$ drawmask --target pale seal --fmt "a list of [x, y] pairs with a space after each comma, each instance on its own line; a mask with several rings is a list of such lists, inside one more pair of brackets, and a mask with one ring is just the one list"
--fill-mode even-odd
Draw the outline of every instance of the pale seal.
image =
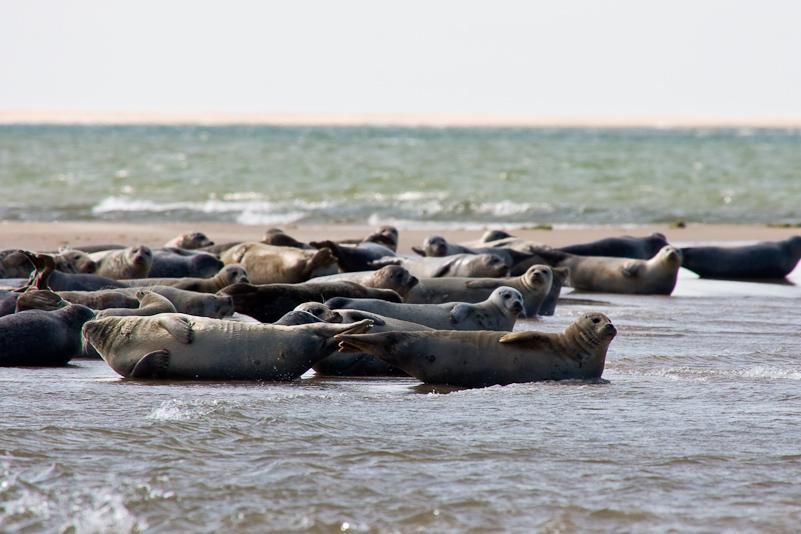
[[198, 249], [204, 247], [213, 246], [214, 242], [209, 239], [203, 232], [188, 232], [180, 235], [172, 239], [163, 245], [164, 248], [177, 247], [189, 250]]
[[366, 298], [379, 299], [400, 303], [402, 298], [392, 290], [371, 288], [366, 288], [358, 284], [347, 281], [333, 281], [331, 282], [292, 284], [273, 284], [257, 285], [241, 283], [231, 285], [219, 291], [218, 295], [227, 296], [233, 299], [234, 307], [236, 312], [249, 316], [263, 323], [272, 323], [288, 312], [305, 302], [314, 301], [322, 302], [335, 297]]
[[97, 263], [97, 269], [95, 273], [99, 276], [119, 280], [139, 278], [145, 278], [149, 276], [153, 260], [153, 254], [150, 248], [145, 246], [135, 246], [122, 249], [91, 253], [90, 257]]
[[315, 251], [300, 249], [292, 247], [279, 247], [251, 242], [246, 242], [227, 250], [221, 257], [224, 264], [239, 263], [246, 269], [251, 283], [258, 285], [276, 283], [297, 283], [305, 281], [313, 277], [337, 272], [336, 259], [330, 249], [324, 248]]
[[734, 247], [720, 247], [706, 246], [680, 248], [683, 258], [682, 266], [696, 273], [702, 278], [710, 278], [739, 280], [760, 279], [768, 280], [773, 279], [778, 280], [784, 278], [794, 270], [801, 256], [801, 236], [792, 236], [784, 240], [773, 242], [761, 242], [753, 245]]
[[139, 290], [135, 296], [139, 303], [139, 308], [130, 308], [126, 307], [120, 308], [106, 308], [96, 313], [96, 317], [99, 318], [113, 316], [146, 316], [155, 315], [161, 313], [177, 313], [175, 306], [165, 297], [157, 293], [145, 290]]
[[316, 323], [293, 326], [280, 326], [226, 321], [195, 317], [182, 314], [161, 314], [148, 317], [110, 317], [90, 321], [83, 326], [84, 339], [93, 345], [107, 363], [122, 377], [203, 380], [253, 380], [290, 381], [299, 377], [318, 361], [337, 349], [337, 341], [332, 337], [341, 333], [366, 331], [370, 325], [369, 320], [351, 324]]
[[385, 289], [393, 290], [405, 299], [410, 292], [418, 283], [418, 279], [410, 274], [406, 269], [398, 265], [387, 265], [377, 270], [356, 272], [342, 273], [312, 278], [307, 283], [321, 283], [335, 281], [348, 281], [356, 283], [365, 287]]
[[6, 316], [0, 317], [0, 366], [62, 366], [81, 354], [81, 328], [84, 323], [94, 318], [94, 311], [82, 305], [70, 305], [54, 311], [28, 310]]
[[518, 277], [490, 278], [472, 278], [454, 277], [432, 278], [422, 279], [403, 301], [408, 303], [433, 304], [453, 301], [474, 303], [486, 300], [495, 289], [502, 286], [512, 287], [520, 292], [523, 298], [525, 315], [530, 318], [538, 316], [540, 307], [549, 294], [553, 279], [553, 273], [551, 267], [544, 265], [536, 265], [529, 268], [525, 274]]
[[599, 379], [602, 374], [609, 345], [616, 334], [616, 330], [607, 317], [600, 313], [586, 313], [577, 319], [560, 333], [546, 333], [533, 331], [505, 332], [393, 332], [360, 335], [338, 334], [341, 350], [355, 350], [369, 353], [405, 371], [423, 382], [468, 387], [483, 387], [533, 381], [575, 379]]
[[377, 260], [374, 264], [376, 268], [385, 265], [399, 265], [405, 268], [414, 276], [420, 278], [435, 278], [447, 276], [466, 277], [503, 277], [509, 275], [509, 269], [504, 260], [493, 254], [457, 254], [444, 257], [428, 257], [408, 258], [400, 257]]
[[661, 249], [657, 255], [648, 260], [592, 256], [580, 256], [553, 250], [539, 252], [541, 258], [553, 266], [566, 267], [570, 269], [567, 285], [578, 290], [612, 293], [637, 294], [655, 294], [670, 295], [675, 287], [682, 260], [681, 252], [676, 247], [666, 246]]
[[338, 297], [326, 301], [325, 305], [332, 309], [356, 309], [423, 325], [434, 329], [451, 330], [500, 330], [511, 331], [517, 319], [524, 307], [522, 294], [515, 289], [508, 287], [499, 287], [484, 301], [476, 304], [460, 302], [437, 304], [416, 304], [394, 303], [373, 299], [351, 299]]
[[216, 275], [211, 278], [183, 277], [179, 278], [148, 278], [126, 281], [130, 287], [147, 287], [155, 285], [162, 285], [174, 287], [180, 289], [205, 293], [215, 293], [228, 286], [237, 283], [248, 283], [249, 281], [246, 270], [240, 264], [231, 264], [223, 267]]

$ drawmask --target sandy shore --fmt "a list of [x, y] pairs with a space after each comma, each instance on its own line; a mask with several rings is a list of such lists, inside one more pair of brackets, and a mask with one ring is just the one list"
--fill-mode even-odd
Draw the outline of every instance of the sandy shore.
[[[142, 224], [78, 222], [24, 223], [2, 221], [0, 225], [0, 249], [19, 248], [38, 251], [53, 250], [66, 245], [72, 246], [111, 243], [160, 247], [167, 241], [185, 232], [200, 231], [217, 243], [253, 240], [260, 240], [267, 227], [229, 224], [198, 223]], [[792, 235], [801, 235], [801, 228], [780, 228], [752, 225], [691, 225], [681, 228], [664, 225], [650, 225], [633, 227], [620, 227], [612, 226], [545, 230], [541, 229], [524, 229], [509, 231], [514, 235], [553, 246], [560, 246], [587, 242], [607, 237], [627, 235], [646, 236], [653, 232], [661, 232], [673, 243], [739, 243], [753, 241], [772, 241], [784, 239]], [[365, 226], [337, 226], [288, 225], [281, 227], [285, 232], [302, 241], [355, 238], [363, 237], [376, 229]], [[412, 246], [419, 246], [427, 235], [441, 235], [451, 242], [458, 243], [479, 238], [482, 232], [473, 230], [438, 230], [401, 229], [399, 252], [409, 254]]]
[[55, 124], [102, 125], [147, 124], [174, 125], [184, 124], [213, 126], [218, 125], [245, 124], [298, 126], [345, 126], [368, 125], [374, 126], [439, 127], [620, 127], [670, 128], [675, 127], [750, 127], [795, 128], [801, 127], [801, 117], [728, 117], [706, 116], [525, 116], [478, 114], [368, 113], [329, 113], [221, 112], [207, 111], [185, 112], [61, 110], [0, 110], [0, 124]]

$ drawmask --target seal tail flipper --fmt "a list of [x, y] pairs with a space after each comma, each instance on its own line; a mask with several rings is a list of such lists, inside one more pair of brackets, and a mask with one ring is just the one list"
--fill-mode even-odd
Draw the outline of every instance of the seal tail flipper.
[[152, 379], [167, 378], [170, 355], [168, 350], [162, 350], [149, 353], [143, 357], [137, 362], [128, 378]]
[[340, 342], [339, 347], [340, 352], [347, 353], [365, 352], [372, 355], [382, 358], [389, 356], [390, 348], [396, 343], [396, 339], [398, 332], [386, 332], [388, 333], [366, 334], [339, 334], [334, 338]]

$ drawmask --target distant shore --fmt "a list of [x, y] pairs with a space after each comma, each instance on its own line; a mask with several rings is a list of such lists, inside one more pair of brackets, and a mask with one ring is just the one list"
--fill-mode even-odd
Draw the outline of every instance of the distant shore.
[[801, 128], [801, 117], [714, 117], [692, 116], [599, 116], [581, 117], [559, 116], [518, 116], [465, 114], [335, 113], [203, 112], [106, 111], [68, 110], [0, 110], [0, 125], [19, 124], [29, 125], [44, 124], [67, 125], [183, 125], [200, 125], [217, 126], [237, 124], [303, 126], [358, 126], [449, 127], [585, 127], [624, 128], [628, 127], [667, 128], [706, 127], [713, 128], [761, 127], [774, 128]]
[[[201, 231], [217, 243], [260, 240], [269, 227], [232, 224], [198, 223], [143, 224], [95, 222], [16, 222], [0, 221], [0, 250], [16, 248], [38, 251], [55, 250], [62, 246], [75, 246], [95, 244], [145, 245], [151, 247], [159, 247], [174, 237], [190, 231]], [[665, 225], [629, 226], [607, 226], [574, 228], [509, 230], [513, 235], [552, 246], [562, 246], [622, 235], [646, 236], [654, 232], [664, 233], [670, 243], [737, 243], [781, 240], [793, 235], [801, 235], [801, 228], [784, 228], [754, 225], [691, 225], [681, 228]], [[288, 234], [303, 242], [326, 239], [338, 240], [363, 237], [377, 229], [367, 226], [345, 225], [282, 225], [282, 229]], [[399, 253], [412, 254], [411, 246], [419, 246], [428, 235], [441, 235], [451, 242], [458, 243], [478, 239], [483, 232], [472, 230], [456, 230], [400, 229]]]

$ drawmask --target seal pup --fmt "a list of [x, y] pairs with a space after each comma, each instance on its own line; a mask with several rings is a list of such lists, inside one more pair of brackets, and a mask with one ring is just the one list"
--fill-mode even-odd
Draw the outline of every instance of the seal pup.
[[445, 330], [500, 330], [511, 331], [518, 317], [524, 309], [523, 298], [518, 290], [503, 286], [494, 290], [485, 301], [478, 303], [453, 302], [440, 304], [416, 304], [394, 303], [373, 299], [353, 299], [338, 297], [326, 301], [325, 305], [332, 309], [356, 309], [423, 325], [431, 328]]
[[373, 262], [375, 268], [386, 265], [399, 265], [405, 268], [414, 276], [420, 278], [435, 278], [447, 276], [466, 277], [490, 277], [497, 278], [509, 275], [509, 269], [505, 262], [498, 255], [486, 254], [458, 254], [444, 257], [429, 257], [407, 258], [402, 257], [386, 258]]
[[580, 256], [553, 250], [539, 252], [540, 256], [551, 265], [570, 268], [567, 285], [579, 290], [612, 293], [635, 294], [655, 294], [670, 295], [674, 289], [682, 260], [681, 252], [676, 247], [666, 246], [661, 249], [657, 255], [648, 260], [594, 256]]
[[354, 350], [366, 352], [378, 357], [426, 383], [446, 384], [468, 388], [547, 380], [582, 379], [599, 379], [602, 374], [609, 345], [618, 332], [605, 314], [593, 312], [582, 315], [560, 333], [548, 333], [532, 331], [521, 331], [512, 333], [479, 331], [461, 332], [438, 331], [424, 332], [393, 332], [358, 335], [341, 334], [335, 337], [340, 341], [340, 351]]
[[292, 247], [279, 247], [253, 242], [246, 242], [225, 251], [221, 258], [224, 264], [239, 263], [246, 269], [251, 283], [258, 285], [276, 283], [287, 283], [292, 284], [305, 281], [313, 277], [337, 272], [336, 259], [330, 249], [324, 248], [315, 251], [300, 249]]
[[555, 249], [568, 253], [585, 256], [598, 256], [632, 258], [647, 260], [655, 256], [661, 249], [669, 244], [664, 234], [655, 232], [648, 236], [644, 237], [623, 236], [606, 238], [583, 244], [578, 244], [561, 247]]
[[213, 246], [214, 242], [209, 239], [203, 232], [189, 232], [180, 235], [170, 240], [163, 245], [164, 248], [169, 248], [176, 247], [189, 250], [193, 250], [205, 247]]
[[318, 361], [337, 349], [337, 342], [334, 338], [336, 334], [365, 332], [372, 324], [369, 320], [348, 324], [315, 323], [292, 326], [281, 326], [218, 320], [178, 314], [160, 314], [148, 317], [108, 317], [87, 322], [83, 328], [83, 338], [94, 347], [115, 372], [127, 378], [144, 378], [206, 380], [255, 380], [290, 381], [299, 377]]
[[217, 274], [210, 278], [185, 277], [177, 278], [147, 278], [135, 280], [131, 280], [127, 282], [130, 287], [148, 287], [154, 285], [162, 285], [174, 287], [180, 289], [205, 293], [215, 293], [228, 286], [237, 283], [248, 283], [249, 281], [246, 270], [240, 264], [231, 264], [223, 267]]
[[175, 306], [165, 297], [155, 292], [144, 290], [139, 290], [136, 295], [139, 305], [137, 308], [130, 308], [126, 307], [120, 308], [107, 308], [97, 312], [95, 317], [99, 318], [111, 316], [146, 316], [155, 315], [161, 313], [177, 313]]
[[387, 265], [377, 270], [342, 273], [317, 277], [313, 278], [308, 281], [302, 283], [325, 283], [335, 281], [350, 281], [369, 288], [389, 289], [395, 291], [405, 300], [409, 293], [418, 283], [418, 279], [410, 274], [408, 270], [398, 265]]
[[777, 280], [785, 278], [794, 270], [801, 256], [801, 236], [792, 236], [784, 240], [773, 242], [762, 242], [752, 245], [732, 247], [699, 246], [680, 248], [683, 256], [682, 266], [704, 278], [739, 280]]
[[367, 288], [347, 280], [323, 283], [281, 284], [271, 284], [259, 285], [240, 283], [229, 286], [219, 291], [217, 295], [226, 296], [233, 299], [234, 311], [249, 316], [263, 323], [272, 323], [304, 302], [313, 301], [323, 302], [334, 297], [364, 298], [379, 299], [397, 303], [402, 301], [399, 295], [392, 290]]
[[153, 252], [153, 261], [148, 277], [157, 278], [176, 278], [183, 277], [210, 278], [214, 276], [224, 267], [224, 263], [214, 254], [198, 250], [188, 250], [176, 247], [158, 249]]
[[490, 278], [474, 278], [452, 277], [422, 279], [404, 300], [404, 302], [422, 304], [435, 304], [452, 301], [474, 303], [486, 300], [495, 289], [502, 286], [511, 287], [518, 290], [523, 297], [525, 315], [530, 318], [538, 316], [541, 305], [549, 294], [553, 279], [553, 273], [551, 267], [544, 265], [536, 265], [529, 268], [525, 274], [518, 277]]
[[144, 246], [135, 246], [122, 249], [91, 253], [90, 256], [97, 264], [96, 274], [103, 277], [119, 280], [148, 277], [153, 261], [153, 254], [151, 248]]
[[94, 311], [82, 305], [69, 305], [58, 310], [50, 311], [31, 309], [0, 317], [0, 367], [17, 366], [62, 366], [81, 354], [81, 329], [84, 323], [94, 318]]

